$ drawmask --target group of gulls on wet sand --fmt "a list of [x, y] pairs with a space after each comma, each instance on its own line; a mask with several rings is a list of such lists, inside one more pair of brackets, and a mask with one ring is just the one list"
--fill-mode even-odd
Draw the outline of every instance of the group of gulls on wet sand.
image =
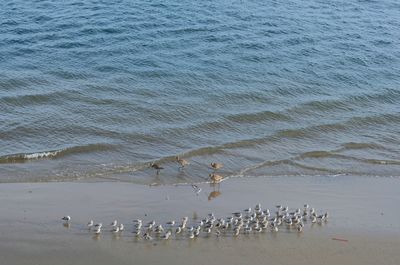
[[[210, 165], [211, 167], [214, 171], [215, 172], [210, 174], [209, 175], [211, 183], [215, 184], [220, 183], [223, 179], [224, 178], [220, 175], [215, 173], [218, 170], [222, 168], [223, 168], [224, 165], [222, 163], [212, 162]], [[178, 156], [176, 156], [176, 162], [180, 165], [180, 169], [182, 169], [191, 164], [187, 161], [188, 160], [183, 159]], [[160, 170], [165, 169], [160, 164], [153, 162], [151, 164], [150, 162], [150, 167], [156, 170], [158, 176]]]
[[[200, 220], [196, 217], [189, 225], [189, 217], [183, 217], [179, 223], [173, 220], [163, 223], [153, 220], [144, 225], [142, 220], [138, 219], [134, 220], [133, 229], [132, 231], [137, 238], [141, 238], [145, 240], [168, 240], [174, 235], [175, 239], [184, 238], [194, 239], [198, 237], [202, 234], [207, 237], [214, 235], [217, 237], [224, 236], [230, 236], [237, 237], [241, 234], [245, 234], [260, 233], [270, 231], [274, 233], [278, 232], [280, 229], [285, 228], [289, 231], [296, 231], [301, 234], [306, 223], [317, 224], [321, 225], [327, 221], [329, 216], [328, 212], [321, 214], [317, 214], [314, 208], [312, 208], [307, 204], [304, 205], [303, 209], [299, 208], [292, 211], [287, 206], [277, 205], [275, 214], [271, 214], [270, 209], [262, 209], [259, 203], [253, 208], [248, 208], [238, 212], [234, 212], [230, 215], [224, 218], [216, 218], [213, 213], [209, 213], [206, 217]], [[103, 223], [95, 223], [91, 219], [87, 224], [88, 231], [96, 235], [102, 234]], [[109, 226], [108, 231], [116, 235], [121, 235], [124, 230], [124, 225], [114, 220]], [[66, 216], [61, 219], [67, 224], [72, 221], [70, 216]]]

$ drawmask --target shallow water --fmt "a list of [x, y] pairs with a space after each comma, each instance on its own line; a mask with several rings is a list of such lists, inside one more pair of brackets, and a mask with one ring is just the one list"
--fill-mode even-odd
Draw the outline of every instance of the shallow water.
[[[320, 176], [344, 174], [387, 177], [400, 175], [400, 110], [399, 106], [400, 92], [400, 45], [400, 4], [395, 0], [373, 1], [252, 1], [167, 1], [162, 2], [146, 1], [93, 1], [89, 2], [15, 1], [0, 4], [0, 182], [43, 181], [104, 179], [144, 183], [202, 182], [210, 172], [208, 166], [211, 161], [222, 161], [226, 166], [221, 172], [224, 176], [293, 175], [315, 175]], [[178, 154], [192, 162], [186, 170], [179, 170], [173, 158]], [[163, 164], [165, 169], [158, 175], [146, 165], [152, 160]]]

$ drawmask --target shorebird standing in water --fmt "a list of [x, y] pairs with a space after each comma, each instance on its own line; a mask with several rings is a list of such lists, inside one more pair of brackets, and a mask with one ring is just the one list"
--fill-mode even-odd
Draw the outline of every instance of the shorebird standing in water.
[[223, 168], [223, 164], [221, 163], [212, 162], [210, 165], [211, 165], [211, 166], [214, 170], [215, 171], [219, 169]]
[[154, 162], [153, 161], [150, 165], [150, 167], [156, 169], [157, 171], [157, 175], [158, 175], [161, 169], [165, 169], [163, 167], [158, 164], [157, 164]]
[[209, 176], [211, 180], [212, 184], [216, 184], [221, 182], [223, 179], [224, 178], [220, 175], [216, 174], [210, 174]]
[[178, 157], [180, 156], [176, 156], [176, 160], [180, 165], [181, 167], [180, 168], [182, 169], [186, 166], [190, 164], [187, 160], [180, 158]]

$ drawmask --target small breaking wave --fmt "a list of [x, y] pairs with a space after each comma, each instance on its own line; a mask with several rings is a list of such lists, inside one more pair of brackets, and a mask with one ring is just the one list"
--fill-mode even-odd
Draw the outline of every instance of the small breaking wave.
[[81, 153], [85, 153], [99, 151], [106, 151], [110, 150], [114, 148], [114, 146], [109, 144], [90, 144], [88, 145], [80, 146], [76, 146], [58, 150], [54, 150], [44, 151], [29, 153], [20, 153], [0, 156], [0, 164], [15, 163], [22, 163], [34, 160], [47, 159], [54, 159], [59, 158], [63, 156]]

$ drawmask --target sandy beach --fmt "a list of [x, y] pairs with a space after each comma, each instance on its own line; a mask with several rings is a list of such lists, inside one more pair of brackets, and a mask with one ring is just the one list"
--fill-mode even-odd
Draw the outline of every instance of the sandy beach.
[[[272, 263], [277, 264], [400, 264], [400, 231], [398, 206], [400, 202], [399, 180], [395, 178], [366, 178], [347, 176], [329, 177], [313, 177], [235, 178], [223, 182], [217, 187], [205, 183], [197, 185], [203, 189], [197, 196], [190, 185], [170, 186], [148, 186], [119, 182], [103, 182], [83, 183], [77, 182], [0, 184], [1, 211], [0, 224], [0, 248], [1, 264], [160, 264], [242, 264], [250, 262], [260, 264]], [[277, 204], [287, 205], [292, 208], [302, 207], [305, 202], [322, 212], [329, 211], [331, 218], [321, 225], [306, 223], [303, 233], [283, 228], [276, 234], [269, 231], [258, 234], [241, 235], [236, 238], [230, 235], [214, 236], [202, 236], [191, 240], [187, 236], [173, 237], [167, 241], [158, 240], [146, 241], [133, 235], [133, 220], [139, 218], [146, 222], [152, 220], [165, 223], [170, 220], [179, 220], [184, 216], [189, 216], [189, 222], [194, 222], [212, 212], [218, 217], [224, 217], [233, 212], [251, 207], [260, 202], [262, 207], [271, 209]], [[107, 226], [98, 238], [87, 230], [86, 223], [91, 219]], [[112, 234], [107, 225], [115, 219], [125, 224], [126, 230], [117, 236]], [[72, 217], [69, 227], [64, 226], [61, 219], [65, 214]]]

